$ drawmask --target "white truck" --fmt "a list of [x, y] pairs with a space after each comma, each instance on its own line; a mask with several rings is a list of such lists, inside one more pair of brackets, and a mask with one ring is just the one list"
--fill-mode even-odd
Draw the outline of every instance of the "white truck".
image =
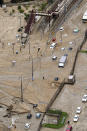
[[67, 58], [67, 56], [62, 56], [59, 60], [58, 67], [63, 67], [64, 68]]

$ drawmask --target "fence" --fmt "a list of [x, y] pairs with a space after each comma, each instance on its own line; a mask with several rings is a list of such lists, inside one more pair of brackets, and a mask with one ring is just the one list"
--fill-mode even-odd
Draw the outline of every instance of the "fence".
[[37, 131], [41, 131], [40, 130], [42, 126], [42, 122], [44, 118], [44, 117], [46, 114], [46, 113], [49, 109], [59, 94], [63, 88], [65, 83], [65, 78], [61, 83], [57, 90], [51, 99], [49, 103], [46, 108], [45, 113], [43, 115], [40, 123]]
[[74, 73], [75, 68], [77, 59], [78, 57], [79, 52], [82, 48], [85, 43], [87, 38], [86, 37], [86, 32], [83, 40], [81, 44], [78, 48], [76, 53], [75, 58], [72, 69], [71, 70], [70, 75], [73, 75]]
[[33, 11], [33, 9], [31, 13], [31, 14], [28, 20], [27, 24], [25, 28], [25, 33], [29, 34], [31, 31], [31, 27], [35, 20], [35, 15]]

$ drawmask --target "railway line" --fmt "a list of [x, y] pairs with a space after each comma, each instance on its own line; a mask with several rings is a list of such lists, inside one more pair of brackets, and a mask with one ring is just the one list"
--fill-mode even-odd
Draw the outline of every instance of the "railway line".
[[[31, 29], [32, 25], [34, 26], [34, 32], [35, 31], [42, 30], [43, 27], [44, 29], [44, 30], [48, 27], [50, 28], [46, 30], [48, 31], [52, 31], [51, 32], [55, 30], [56, 26], [57, 28], [59, 24], [64, 20], [65, 16], [70, 10], [78, 0], [66, 0], [68, 1], [64, 0], [60, 1], [61, 0], [57, 0], [52, 6], [50, 9], [45, 12], [41, 12], [33, 11], [30, 12], [30, 16], [28, 20], [28, 22], [26, 28], [27, 32], [25, 31], [27, 33], [31, 32]], [[40, 19], [42, 20], [39, 20], [39, 21], [35, 26], [32, 24], [34, 23], [35, 19], [35, 16], [40, 16], [44, 17]], [[79, 0], [81, 1], [83, 0]]]

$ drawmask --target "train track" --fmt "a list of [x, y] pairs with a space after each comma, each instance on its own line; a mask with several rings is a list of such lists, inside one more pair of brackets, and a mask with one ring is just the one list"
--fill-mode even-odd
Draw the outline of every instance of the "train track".
[[[68, 3], [64, 4], [66, 5], [61, 8], [63, 8], [62, 12], [59, 13], [59, 16], [54, 23], [50, 30], [52, 31], [50, 32], [55, 32], [55, 34], [58, 29], [59, 31], [59, 27], [57, 26], [59, 26], [64, 22], [65, 18], [67, 15], [67, 13], [68, 15], [70, 11], [71, 12], [75, 6], [79, 4], [82, 0], [71, 0], [70, 4]], [[72, 9], [72, 7], [73, 7], [73, 8]]]

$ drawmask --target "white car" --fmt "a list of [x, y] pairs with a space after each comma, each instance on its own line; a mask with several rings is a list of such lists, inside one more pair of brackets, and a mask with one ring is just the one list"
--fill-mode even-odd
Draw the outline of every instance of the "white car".
[[84, 95], [82, 98], [82, 102], [86, 102], [87, 100], [87, 95]]
[[52, 60], [56, 60], [57, 58], [57, 56], [53, 56], [52, 59]]
[[87, 87], [85, 87], [85, 90], [87, 90]]
[[79, 118], [79, 115], [75, 115], [73, 119], [74, 122], [77, 122]]
[[60, 63], [59, 62], [58, 67], [60, 67], [64, 68], [64, 63]]
[[26, 123], [24, 127], [25, 129], [29, 129], [31, 124], [32, 123]]
[[66, 49], [63, 47], [60, 49], [63, 51]]
[[50, 46], [50, 49], [54, 49], [56, 45], [56, 43], [52, 43]]
[[79, 114], [81, 113], [81, 107], [77, 107], [76, 113]]

